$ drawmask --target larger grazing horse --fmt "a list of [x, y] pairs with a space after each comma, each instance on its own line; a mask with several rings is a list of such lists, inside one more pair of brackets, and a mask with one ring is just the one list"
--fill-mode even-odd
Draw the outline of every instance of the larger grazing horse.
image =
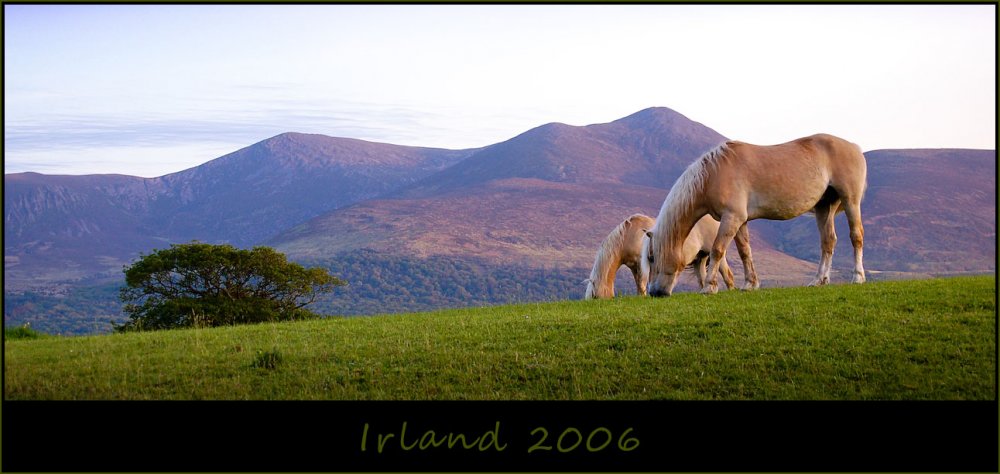
[[846, 212], [855, 259], [853, 282], [862, 283], [866, 280], [862, 263], [863, 231], [860, 206], [866, 186], [866, 162], [859, 146], [840, 138], [825, 134], [818, 134], [778, 145], [760, 146], [734, 141], [724, 143], [700, 157], [684, 171], [666, 197], [651, 235], [650, 250], [650, 294], [657, 296], [670, 295], [684, 264], [682, 249], [685, 237], [698, 220], [707, 213], [721, 223], [711, 251], [708, 273], [712, 279], [702, 292], [713, 293], [717, 291], [715, 272], [731, 239], [746, 232], [747, 221], [755, 219], [788, 220], [808, 212], [815, 212], [821, 240], [821, 257], [817, 274], [811, 285], [822, 285], [828, 283], [836, 237], [833, 219], [838, 212]]
[[[655, 224], [655, 219], [641, 214], [634, 214], [626, 219], [612, 230], [598, 249], [590, 277], [584, 280], [587, 286], [584, 299], [609, 298], [614, 297], [614, 283], [618, 269], [623, 265], [631, 269], [636, 285], [638, 294], [645, 297], [649, 272], [647, 257], [649, 239], [646, 234]], [[685, 241], [683, 252], [685, 261], [692, 264], [697, 270], [700, 285], [704, 287], [707, 256], [718, 230], [719, 223], [709, 216], [705, 216], [694, 227]], [[733, 274], [723, 256], [719, 270], [727, 287], [733, 288]], [[748, 286], [751, 285], [751, 276], [747, 275]], [[752, 281], [756, 284], [756, 275], [752, 275]]]

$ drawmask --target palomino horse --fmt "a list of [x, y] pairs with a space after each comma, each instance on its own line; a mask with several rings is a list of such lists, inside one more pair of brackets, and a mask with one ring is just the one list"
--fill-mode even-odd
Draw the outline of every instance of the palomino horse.
[[[587, 284], [584, 299], [609, 298], [614, 297], [614, 283], [617, 272], [621, 265], [627, 266], [632, 272], [636, 285], [638, 294], [645, 296], [649, 270], [646, 255], [649, 240], [646, 234], [655, 224], [655, 219], [641, 214], [634, 214], [626, 219], [609, 233], [598, 250], [590, 277], [583, 282]], [[706, 260], [720, 223], [707, 216], [694, 226], [684, 245], [685, 262], [693, 262], [698, 271], [699, 283], [704, 288]], [[724, 258], [718, 270], [729, 288], [733, 287], [733, 274]]]
[[712, 247], [708, 272], [712, 279], [702, 292], [715, 293], [717, 289], [715, 274], [730, 240], [746, 231], [747, 221], [755, 219], [787, 220], [811, 211], [815, 213], [820, 234], [822, 253], [817, 274], [811, 285], [828, 284], [835, 239], [834, 215], [842, 211], [847, 215], [855, 258], [853, 282], [864, 283], [865, 277], [862, 263], [863, 231], [860, 207], [866, 185], [866, 161], [858, 145], [830, 135], [819, 134], [778, 145], [760, 146], [733, 141], [722, 144], [699, 158], [684, 171], [668, 194], [661, 208], [650, 241], [651, 274], [650, 293], [654, 296], [669, 296], [685, 263], [682, 250], [686, 234], [706, 213], [720, 221], [720, 227]]
[[607, 298], [614, 298], [614, 283], [617, 272], [621, 265], [627, 266], [632, 272], [639, 295], [646, 296], [647, 277], [648, 273], [641, 271], [641, 250], [643, 241], [646, 236], [645, 232], [655, 224], [655, 219], [642, 214], [634, 214], [615, 227], [603, 241], [596, 254], [595, 261], [589, 278], [583, 281], [587, 284], [584, 299]]

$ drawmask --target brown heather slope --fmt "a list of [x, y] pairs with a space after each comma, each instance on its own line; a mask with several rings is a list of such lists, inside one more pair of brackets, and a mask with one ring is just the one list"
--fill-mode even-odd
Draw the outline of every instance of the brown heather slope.
[[501, 263], [516, 262], [534, 267], [556, 265], [579, 267], [590, 265], [594, 250], [612, 228], [635, 211], [655, 215], [670, 183], [682, 172], [690, 160], [724, 140], [720, 134], [667, 108], [650, 108], [611, 123], [577, 127], [560, 124], [545, 124], [504, 142], [481, 149], [454, 166], [383, 197], [327, 213], [276, 237], [268, 242], [291, 257], [304, 259], [364, 248], [410, 255], [458, 255]]

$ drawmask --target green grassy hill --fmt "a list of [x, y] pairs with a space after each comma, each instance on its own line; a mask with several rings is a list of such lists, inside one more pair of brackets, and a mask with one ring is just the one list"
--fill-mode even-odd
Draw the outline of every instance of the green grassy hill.
[[576, 301], [489, 307], [404, 315], [329, 319], [292, 323], [80, 337], [7, 340], [5, 344], [5, 399], [707, 399], [994, 399], [996, 392], [996, 277], [987, 276], [803, 288], [768, 289], [754, 292], [727, 292], [712, 296], [682, 294], [663, 299], [629, 297], [605, 301]]

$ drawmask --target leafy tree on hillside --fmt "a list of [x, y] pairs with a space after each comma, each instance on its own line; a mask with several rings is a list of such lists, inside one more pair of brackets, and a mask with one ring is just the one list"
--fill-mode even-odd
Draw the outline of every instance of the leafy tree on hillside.
[[183, 327], [200, 327], [313, 318], [317, 315], [305, 309], [318, 295], [346, 283], [321, 268], [306, 268], [288, 261], [284, 255], [268, 247], [256, 247], [251, 250], [238, 249], [230, 245], [216, 245], [194, 242], [186, 244], [176, 244], [165, 250], [155, 250], [124, 269], [126, 284], [119, 292], [129, 321], [114, 327], [118, 331], [165, 329]]

